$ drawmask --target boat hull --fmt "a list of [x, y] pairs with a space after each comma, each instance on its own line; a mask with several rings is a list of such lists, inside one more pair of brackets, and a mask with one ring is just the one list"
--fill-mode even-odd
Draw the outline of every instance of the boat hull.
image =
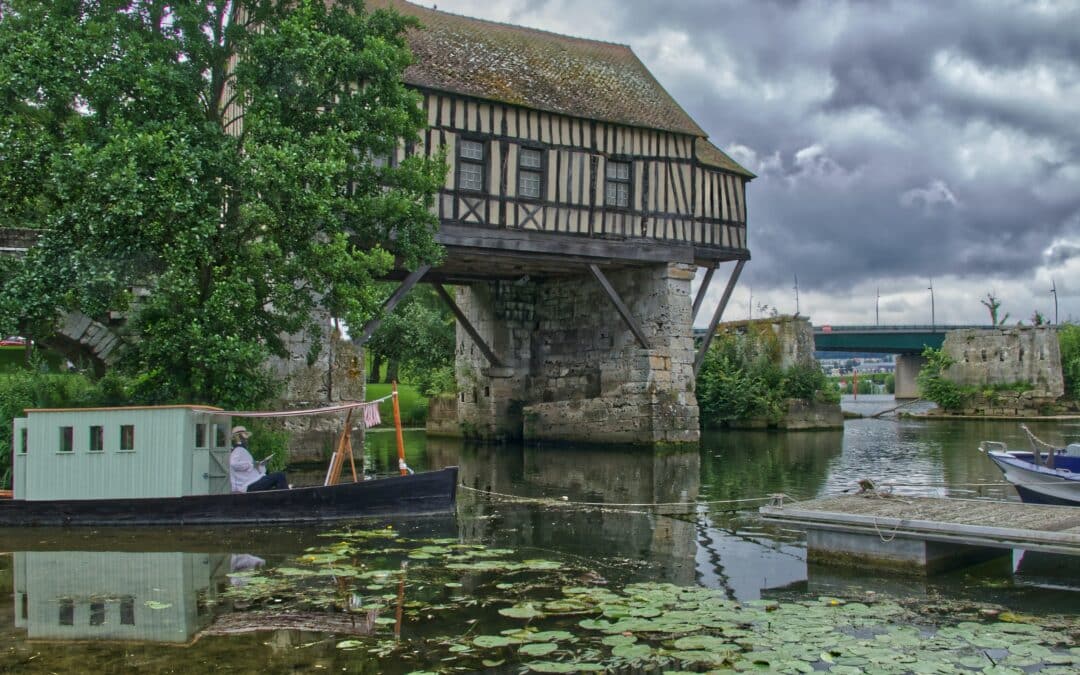
[[447, 512], [454, 508], [458, 470], [455, 466], [441, 470], [353, 483], [261, 492], [146, 499], [28, 501], [22, 500], [0, 500], [0, 526], [103, 526], [182, 525], [247, 523], [258, 524], [311, 522], [369, 517], [425, 515]]
[[1003, 473], [1006, 480], [1013, 485], [1023, 502], [1029, 503], [1080, 506], [1080, 474], [1046, 468], [1017, 458], [1008, 452], [987, 452], [988, 456]]

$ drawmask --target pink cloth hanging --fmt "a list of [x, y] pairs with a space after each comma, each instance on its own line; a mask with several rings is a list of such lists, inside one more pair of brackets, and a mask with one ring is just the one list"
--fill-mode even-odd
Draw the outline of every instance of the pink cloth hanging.
[[365, 428], [369, 428], [381, 424], [381, 420], [378, 408], [378, 403], [374, 402], [364, 407], [363, 418]]

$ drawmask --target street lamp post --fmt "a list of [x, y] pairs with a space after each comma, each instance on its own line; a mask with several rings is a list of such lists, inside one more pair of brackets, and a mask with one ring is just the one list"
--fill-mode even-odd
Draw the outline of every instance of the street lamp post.
[[933, 286], [932, 279], [931, 277], [930, 282], [928, 289], [930, 291], [931, 307], [931, 322], [932, 332], [936, 332], [936, 322], [934, 300], [934, 291]]
[[1056, 286], [1056, 281], [1052, 278], [1052, 287], [1050, 292], [1054, 297], [1054, 316], [1055, 320], [1053, 324], [1058, 325], [1058, 302]]
[[876, 293], [875, 312], [875, 325], [878, 326], [880, 325], [880, 317], [879, 313], [880, 297], [880, 289], [878, 288]]

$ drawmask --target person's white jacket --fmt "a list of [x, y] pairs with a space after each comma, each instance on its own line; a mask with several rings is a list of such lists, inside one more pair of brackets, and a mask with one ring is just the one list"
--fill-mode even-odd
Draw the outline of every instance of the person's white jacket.
[[232, 492], [246, 492], [248, 487], [264, 475], [266, 470], [263, 464], [255, 462], [249, 451], [243, 445], [237, 445], [230, 453], [230, 480]]

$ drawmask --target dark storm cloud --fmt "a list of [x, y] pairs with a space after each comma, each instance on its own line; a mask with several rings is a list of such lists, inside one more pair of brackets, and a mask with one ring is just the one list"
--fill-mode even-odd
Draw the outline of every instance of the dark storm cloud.
[[[804, 283], [828, 292], [868, 279], [908, 276], [981, 275], [1024, 276], [1046, 261], [1043, 255], [1080, 207], [1080, 192], [1051, 204], [1034, 188], [1055, 180], [1055, 174], [1078, 163], [1076, 121], [1080, 106], [1076, 65], [1080, 51], [1080, 7], [1075, 3], [780, 2], [656, 2], [639, 0], [621, 3], [613, 18], [629, 44], [647, 44], [656, 30], [685, 34], [690, 48], [702, 50], [707, 61], [735, 74], [735, 82], [710, 83], [709, 69], [674, 81], [669, 73], [660, 78], [716, 141], [760, 174], [749, 188], [752, 263], [747, 274], [755, 285], [789, 286], [793, 269]], [[654, 69], [656, 55], [634, 46]], [[753, 154], [734, 152], [741, 145]]]

